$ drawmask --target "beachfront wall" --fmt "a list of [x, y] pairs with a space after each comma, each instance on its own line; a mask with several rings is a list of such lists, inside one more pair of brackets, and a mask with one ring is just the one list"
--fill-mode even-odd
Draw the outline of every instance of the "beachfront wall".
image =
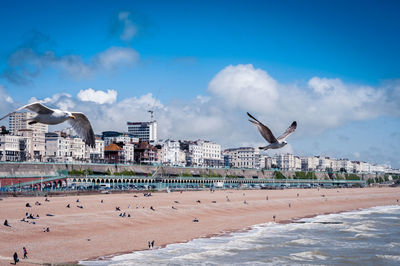
[[[0, 180], [7, 180], [7, 185], [10, 181], [14, 184], [22, 181], [27, 182], [31, 181], [22, 179], [35, 177], [35, 179], [49, 177], [57, 177], [62, 178], [61, 173], [63, 173], [64, 177], [68, 175], [68, 172], [74, 171], [86, 171], [92, 174], [103, 175], [106, 173], [110, 175], [117, 175], [126, 172], [134, 173], [135, 176], [139, 176], [144, 180], [158, 177], [167, 178], [176, 178], [181, 177], [198, 179], [196, 178], [223, 178], [227, 179], [232, 178], [255, 179], [272, 179], [277, 178], [275, 171], [266, 170], [244, 169], [205, 168], [174, 167], [143, 165], [104, 164], [68, 163], [9, 163], [4, 162], [0, 164]], [[322, 180], [337, 179], [346, 179], [344, 174], [337, 173], [333, 174], [329, 174], [325, 172], [314, 172], [313, 178]], [[383, 174], [357, 174], [361, 180], [366, 180], [369, 178], [375, 179], [379, 177], [383, 177]], [[283, 176], [280, 177], [291, 179], [296, 176], [296, 172], [284, 171], [279, 171]]]

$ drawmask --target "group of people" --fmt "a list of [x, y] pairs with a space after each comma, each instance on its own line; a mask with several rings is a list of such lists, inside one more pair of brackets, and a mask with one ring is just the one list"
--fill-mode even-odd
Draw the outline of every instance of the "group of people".
[[120, 213], [119, 216], [122, 217], [126, 217], [130, 218], [132, 216], [130, 214], [126, 214], [126, 212], [122, 213]]
[[152, 242], [148, 241], [148, 245], [149, 249], [155, 248], [154, 247], [155, 240], [154, 242], [154, 240], [150, 241]]

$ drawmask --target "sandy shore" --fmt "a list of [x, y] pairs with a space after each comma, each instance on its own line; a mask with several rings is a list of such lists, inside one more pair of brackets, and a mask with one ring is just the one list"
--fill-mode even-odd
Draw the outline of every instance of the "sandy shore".
[[[385, 205], [395, 205], [400, 197], [400, 188], [364, 188], [362, 189], [319, 189], [258, 190], [209, 191], [191, 192], [153, 193], [151, 197], [146, 197], [141, 193], [113, 194], [100, 194], [84, 196], [51, 197], [47, 203], [43, 197], [39, 198], [4, 198], [0, 202], [0, 265], [10, 265], [13, 253], [17, 251], [20, 258], [23, 256], [22, 247], [27, 247], [29, 259], [18, 265], [73, 262], [114, 254], [127, 253], [137, 250], [147, 249], [148, 241], [155, 240], [155, 246], [160, 246], [242, 229], [255, 224], [270, 222], [275, 214], [277, 222], [284, 222], [303, 217]], [[27, 223], [21, 221], [27, 211], [40, 219], [31, 220]], [[12, 227], [2, 226], [6, 218]], [[125, 213], [132, 217], [119, 217], [120, 213]], [[50, 232], [42, 232], [45, 227], [50, 227]], [[118, 205], [122, 211], [115, 211]], [[32, 207], [24, 207], [29, 202]], [[195, 217], [200, 222], [192, 222]], [[41, 205], [34, 205], [37, 200]], [[78, 204], [84, 208], [77, 208]], [[65, 207], [70, 204], [70, 208]], [[154, 211], [149, 208], [154, 207]]]

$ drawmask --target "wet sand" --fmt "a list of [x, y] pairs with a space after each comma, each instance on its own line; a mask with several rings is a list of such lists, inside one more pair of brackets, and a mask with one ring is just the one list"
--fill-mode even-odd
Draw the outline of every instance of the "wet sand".
[[[157, 247], [173, 243], [185, 242], [195, 238], [204, 237], [243, 229], [249, 226], [273, 221], [273, 216], [276, 215], [276, 222], [289, 222], [294, 219], [321, 214], [332, 213], [384, 205], [396, 205], [400, 195], [400, 188], [357, 188], [351, 189], [298, 189], [276, 190], [239, 190], [157, 193], [152, 193], [152, 197], [146, 197], [141, 193], [111, 194], [102, 194], [79, 196], [51, 197], [47, 203], [43, 197], [33, 197], [3, 198], [0, 202], [0, 265], [10, 265], [13, 253], [17, 251], [23, 265], [47, 263], [75, 263], [80, 260], [93, 259], [115, 254], [127, 253], [137, 250], [148, 249], [147, 242], [154, 240]], [[29, 223], [19, 221], [25, 217], [26, 211], [41, 218], [33, 220], [26, 219]], [[27, 247], [29, 259], [23, 260], [22, 246]], [[6, 218], [12, 227], [7, 227], [2, 224]], [[124, 212], [132, 217], [119, 217]], [[48, 226], [51, 232], [42, 232]], [[122, 211], [115, 211], [118, 205]], [[32, 207], [24, 207], [29, 202]], [[200, 222], [192, 222], [195, 217]], [[39, 206], [35, 205], [36, 200], [40, 202]], [[65, 207], [70, 203], [70, 208]], [[156, 210], [151, 210], [151, 205]], [[55, 216], [45, 216], [50, 214]]]

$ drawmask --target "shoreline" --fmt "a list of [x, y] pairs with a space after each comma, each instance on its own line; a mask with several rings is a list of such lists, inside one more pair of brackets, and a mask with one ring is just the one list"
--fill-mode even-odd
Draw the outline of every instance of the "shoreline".
[[[169, 245], [178, 244], [184, 244], [192, 241], [198, 239], [209, 239], [215, 237], [219, 237], [228, 236], [235, 233], [248, 232], [252, 230], [256, 226], [264, 226], [269, 224], [273, 222], [270, 222], [265, 223], [255, 224], [242, 229], [234, 230], [228, 232], [224, 232], [211, 234], [207, 236], [196, 238], [194, 238], [184, 242], [179, 242], [167, 244], [159, 246], [155, 249], [151, 249], [149, 250], [153, 250], [165, 248]], [[304, 219], [309, 218], [313, 218], [319, 216], [323, 216], [333, 214], [339, 214], [349, 212], [361, 211], [366, 210], [373, 208], [378, 207], [399, 206], [397, 205], [379, 205], [377, 206], [362, 208], [352, 209], [336, 212], [329, 212], [320, 214], [310, 215], [303, 217], [299, 217], [291, 219], [293, 220], [288, 220], [276, 222], [276, 224], [288, 224]], [[80, 262], [89, 261], [99, 261], [108, 260], [112, 258], [117, 256], [130, 254], [135, 252], [146, 251], [150, 249], [142, 249], [140, 250], [133, 250], [130, 252], [122, 252], [96, 257], [91, 258], [73, 262], [67, 262], [72, 264], [81, 265]]]
[[[49, 197], [50, 202], [45, 202], [43, 197], [4, 198], [0, 203], [0, 218], [2, 223], [7, 218], [12, 228], [0, 227], [0, 238], [10, 240], [0, 243], [0, 262], [6, 262], [16, 249], [21, 257], [22, 246], [27, 246], [29, 260], [21, 260], [21, 266], [40, 263], [65, 263], [76, 264], [82, 261], [108, 259], [112, 257], [139, 251], [147, 250], [147, 241], [155, 240], [156, 246], [161, 248], [174, 243], [186, 243], [194, 239], [216, 237], [249, 230], [256, 225], [272, 222], [275, 214], [277, 223], [290, 223], [300, 219], [335, 213], [358, 210], [377, 206], [398, 205], [396, 200], [400, 198], [400, 188], [343, 188], [341, 189], [319, 189], [255, 190], [223, 190], [212, 193], [208, 191], [160, 193], [153, 193], [151, 197], [146, 197], [141, 193], [117, 194], [102, 194], [79, 196]], [[41, 215], [36, 221], [36, 225], [25, 223], [19, 221], [27, 211]], [[123, 218], [118, 215], [124, 212], [131, 214], [131, 218]], [[52, 229], [47, 234], [41, 230], [47, 225]], [[114, 211], [116, 206], [120, 206], [121, 212]], [[34, 206], [35, 201], [41, 202], [41, 206]], [[27, 202], [31, 204], [31, 208], [24, 207]], [[194, 217], [199, 219], [198, 223], [193, 222]], [[76, 208], [81, 203], [84, 209]], [[71, 208], [66, 208], [67, 203], [71, 204]], [[75, 203], [79, 197], [80, 203]], [[99, 203], [103, 198], [105, 203]], [[45, 214], [55, 215], [50, 217]], [[154, 211], [149, 208], [154, 207]]]

